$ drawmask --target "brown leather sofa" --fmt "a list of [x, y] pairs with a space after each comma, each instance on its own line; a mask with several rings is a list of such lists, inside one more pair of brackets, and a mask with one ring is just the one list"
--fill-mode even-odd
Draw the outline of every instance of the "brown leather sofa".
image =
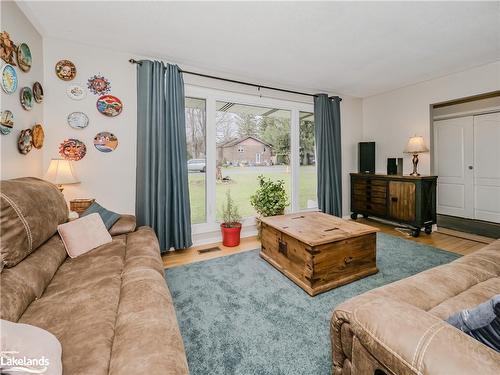
[[64, 374], [145, 374], [172, 375], [189, 374], [185, 353], [169, 291], [165, 283], [157, 238], [149, 227], [136, 228], [134, 216], [124, 215], [110, 230], [113, 241], [75, 259], [68, 258], [56, 227], [67, 220], [68, 210], [63, 196], [54, 185], [36, 178], [22, 178], [0, 182], [1, 199], [0, 214], [1, 249], [0, 298], [0, 314], [2, 319], [34, 325], [53, 333], [61, 342]]
[[404, 375], [409, 374], [457, 375], [500, 375], [500, 354], [499, 354], [444, 321], [455, 312], [475, 306], [500, 293], [500, 239], [491, 244], [476, 252], [458, 259], [448, 264], [434, 268], [400, 281], [370, 291], [347, 301], [336, 308], [331, 319], [331, 334], [333, 357], [333, 375], [380, 374]]

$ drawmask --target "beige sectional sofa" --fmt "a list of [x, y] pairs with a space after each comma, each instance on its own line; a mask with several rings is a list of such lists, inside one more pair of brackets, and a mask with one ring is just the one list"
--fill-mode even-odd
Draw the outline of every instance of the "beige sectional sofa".
[[77, 258], [70, 259], [57, 232], [57, 225], [67, 220], [68, 210], [63, 196], [54, 185], [35, 178], [23, 178], [0, 182], [1, 197], [0, 218], [2, 271], [0, 275], [0, 314], [2, 319], [34, 325], [53, 333], [61, 342], [64, 374], [140, 374], [177, 375], [189, 373], [182, 340], [179, 330], [171, 297], [165, 282], [157, 238], [149, 227], [135, 228], [135, 217], [125, 214], [110, 230], [113, 241]]
[[422, 374], [445, 375], [500, 375], [500, 354], [448, 324], [445, 320], [454, 313], [477, 305], [500, 293], [500, 239], [476, 252], [445, 265], [434, 268], [400, 281], [373, 290], [351, 299], [336, 307], [331, 322], [331, 334], [333, 357], [333, 375], [379, 374], [410, 375]]

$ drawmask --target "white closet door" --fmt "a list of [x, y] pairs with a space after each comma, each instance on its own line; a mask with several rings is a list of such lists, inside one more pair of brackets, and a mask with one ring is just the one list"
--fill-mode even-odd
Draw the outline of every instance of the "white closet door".
[[474, 117], [474, 166], [475, 170], [474, 177], [474, 197], [475, 201], [474, 212], [474, 218], [494, 222], [500, 223], [500, 113], [493, 113], [491, 114], [479, 115]]
[[442, 214], [456, 216], [467, 218], [472, 218], [474, 213], [473, 184], [473, 144], [472, 140], [473, 136], [474, 121], [472, 116], [460, 118], [434, 121], [434, 173], [438, 175], [437, 198], [437, 213]]

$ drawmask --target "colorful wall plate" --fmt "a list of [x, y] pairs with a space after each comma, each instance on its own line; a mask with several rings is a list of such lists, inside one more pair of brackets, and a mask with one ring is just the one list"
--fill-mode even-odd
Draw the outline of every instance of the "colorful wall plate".
[[82, 129], [88, 126], [89, 122], [89, 118], [88, 117], [85, 113], [81, 112], [73, 112], [68, 115], [67, 119], [68, 125], [75, 129]]
[[111, 84], [109, 80], [103, 76], [101, 75], [94, 75], [88, 79], [87, 86], [90, 92], [91, 92], [96, 95], [102, 95], [100, 96], [107, 94], [111, 91]]
[[13, 113], [9, 110], [5, 110], [1, 112], [0, 121], [0, 133], [6, 135], [10, 133], [14, 125], [14, 117]]
[[20, 133], [18, 141], [18, 149], [20, 153], [25, 154], [29, 153], [31, 151], [32, 147], [32, 130], [30, 129], [25, 129], [20, 132]]
[[99, 112], [107, 116], [112, 117], [118, 116], [122, 112], [123, 106], [121, 100], [114, 96], [110, 95], [105, 95], [100, 97], [97, 101], [96, 105]]
[[41, 103], [43, 102], [44, 92], [43, 88], [40, 82], [35, 82], [32, 89], [35, 102], [37, 103]]
[[74, 100], [81, 100], [85, 98], [87, 94], [87, 92], [84, 86], [82, 85], [77, 84], [73, 84], [68, 87], [66, 91], [68, 97]]
[[24, 72], [28, 72], [31, 68], [32, 62], [32, 57], [31, 52], [29, 47], [26, 43], [22, 43], [18, 46], [17, 51], [17, 60], [19, 68]]
[[56, 74], [60, 79], [65, 81], [69, 81], [74, 79], [76, 75], [76, 68], [74, 64], [74, 63], [68, 60], [61, 60], [56, 63], [55, 69], [56, 73]]
[[17, 90], [18, 84], [18, 80], [17, 73], [14, 67], [10, 64], [6, 64], [0, 69], [1, 75], [1, 79], [0, 83], [4, 91], [8, 94], [12, 94]]
[[44, 132], [43, 128], [41, 124], [37, 124], [33, 126], [32, 131], [32, 144], [34, 148], [40, 149], [43, 147], [44, 139]]
[[96, 149], [102, 152], [108, 153], [114, 151], [118, 145], [118, 141], [117, 137], [113, 134], [109, 132], [100, 132], [94, 137], [94, 141], [93, 142]]
[[65, 139], [59, 146], [59, 153], [63, 158], [67, 160], [78, 161], [82, 159], [86, 154], [86, 147], [84, 143], [77, 139]]
[[4, 31], [0, 33], [0, 56], [5, 62], [14, 66], [16, 65], [14, 59], [14, 57], [16, 53], [16, 47], [15, 45], [10, 38], [9, 33], [8, 33]]
[[32, 109], [34, 100], [33, 99], [33, 93], [30, 87], [23, 87], [20, 92], [20, 99], [22, 107], [26, 110], [30, 110]]

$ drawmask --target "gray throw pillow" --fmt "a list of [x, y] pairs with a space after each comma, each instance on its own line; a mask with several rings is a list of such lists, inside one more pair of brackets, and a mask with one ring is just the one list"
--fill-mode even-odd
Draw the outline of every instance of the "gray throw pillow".
[[491, 299], [471, 309], [466, 309], [456, 313], [448, 318], [447, 322], [484, 344], [500, 353], [500, 293]]
[[95, 202], [85, 210], [80, 216], [81, 217], [86, 216], [93, 213], [98, 213], [101, 217], [105, 225], [108, 230], [119, 220], [120, 216], [120, 215], [114, 212], [110, 211], [106, 209], [97, 203]]

